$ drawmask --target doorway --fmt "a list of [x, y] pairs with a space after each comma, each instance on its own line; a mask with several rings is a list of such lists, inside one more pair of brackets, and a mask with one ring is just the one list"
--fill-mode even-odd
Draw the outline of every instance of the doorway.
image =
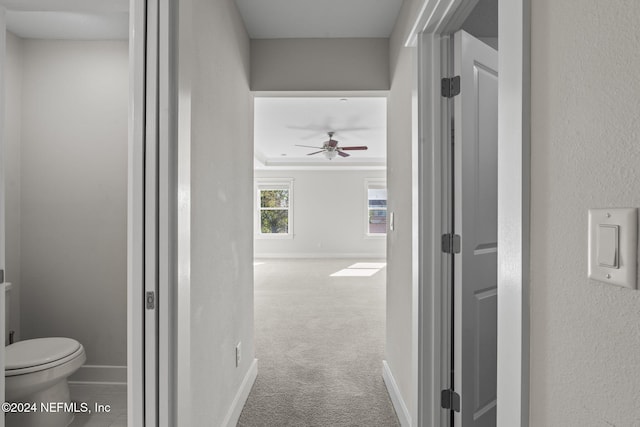
[[[498, 210], [497, 243], [500, 250], [497, 254], [497, 292], [500, 303], [497, 308], [497, 424], [502, 425], [528, 425], [528, 385], [527, 282], [526, 256], [528, 213], [528, 127], [528, 106], [528, 15], [527, 2], [500, 2], [499, 72], [498, 93]], [[444, 119], [448, 111], [446, 101], [441, 102], [442, 76], [449, 77], [448, 46], [445, 36], [458, 29], [477, 2], [451, 2], [449, 10], [427, 10], [416, 22], [420, 71], [421, 133], [435, 141], [420, 152], [420, 164], [437, 166], [422, 179], [424, 215], [422, 219], [427, 226], [422, 232], [424, 255], [421, 268], [427, 272], [420, 300], [420, 382], [419, 392], [421, 405], [419, 415], [421, 425], [449, 425], [453, 422], [450, 409], [442, 408], [446, 390], [451, 390], [451, 374], [454, 364], [449, 351], [439, 353], [437, 349], [449, 349], [452, 334], [450, 320], [451, 296], [448, 291], [450, 265], [441, 254], [442, 249], [433, 237], [447, 233], [449, 217], [441, 212], [439, 205], [451, 184], [449, 163], [454, 160], [446, 155], [451, 124]], [[433, 324], [426, 323], [426, 319], [434, 320]]]
[[385, 97], [317, 96], [311, 97], [255, 97], [255, 159], [255, 264], [254, 287], [256, 356], [259, 361], [259, 375], [238, 424], [250, 426], [267, 417], [273, 425], [289, 423], [331, 425], [345, 417], [367, 425], [384, 418], [390, 426], [397, 422], [380, 373], [381, 362], [384, 358], [385, 320], [385, 258], [387, 223], [386, 200], [386, 102]]
[[[127, 194], [129, 72], [128, 47], [128, 2], [104, 15], [72, 10], [22, 10], [19, 5], [6, 11], [3, 30], [4, 124], [3, 128], [5, 215], [3, 239], [5, 243], [5, 285], [2, 291], [7, 297], [6, 344], [7, 373], [3, 385], [6, 400], [15, 402], [21, 398], [18, 377], [33, 364], [37, 348], [49, 357], [49, 345], [60, 345], [60, 355], [78, 364], [68, 379], [71, 399], [79, 405], [75, 408], [64, 408], [65, 417], [75, 416], [73, 426], [91, 422], [104, 422], [126, 425], [127, 419]], [[31, 345], [30, 358], [15, 356], [17, 349]], [[15, 419], [21, 415], [12, 413], [6, 416], [7, 425], [28, 421]]]
[[[142, 315], [145, 309], [143, 268], [157, 269], [157, 260], [150, 259], [144, 264], [144, 251], [140, 244], [146, 220], [158, 213], [153, 209], [145, 209], [145, 191], [150, 191], [151, 180], [141, 177], [146, 159], [140, 155], [146, 137], [153, 141], [158, 135], [147, 135], [143, 126], [158, 112], [153, 108], [145, 115], [145, 92], [145, 82], [158, 68], [143, 66], [154, 48], [146, 43], [158, 43], [157, 38], [144, 36], [149, 24], [159, 20], [157, 3], [144, 0], [112, 1], [106, 7], [89, 5], [78, 11], [72, 2], [16, 4], [0, 8], [2, 90], [3, 122], [11, 120], [0, 140], [0, 153], [4, 159], [13, 155], [12, 168], [2, 171], [0, 195], [11, 200], [22, 199], [19, 204], [3, 205], [0, 262], [2, 281], [17, 279], [18, 285], [12, 285], [14, 317], [2, 318], [2, 337], [6, 327], [11, 328], [13, 340], [53, 334], [75, 336], [66, 343], [79, 343], [77, 353], [89, 360], [69, 378], [75, 401], [54, 411], [74, 416], [74, 426], [92, 421], [141, 424], [158, 412], [156, 399], [149, 399], [145, 408], [144, 375], [145, 363], [158, 357], [152, 347], [141, 344], [146, 335], [152, 344], [158, 337], [146, 333]], [[25, 247], [16, 252], [15, 243], [28, 237], [24, 244], [31, 248], [29, 262], [40, 259], [28, 272], [20, 266]], [[35, 303], [48, 320], [35, 326], [27, 313]], [[119, 364], [99, 365], [96, 358], [115, 356], [120, 357]], [[40, 225], [23, 235], [24, 224], [30, 221]], [[7, 240], [13, 244], [6, 265], [4, 249]], [[110, 388], [108, 392], [87, 393], [87, 387]], [[101, 319], [117, 310], [121, 311], [116, 320]], [[16, 314], [24, 301], [28, 293], [30, 297], [21, 316]], [[20, 296], [20, 288], [26, 288], [25, 279], [32, 285]], [[77, 276], [88, 271], [90, 276], [79, 281]], [[44, 286], [40, 292], [33, 288], [36, 281]], [[101, 345], [108, 345], [107, 351], [95, 351]], [[11, 90], [7, 90], [7, 79], [12, 79]], [[4, 394], [6, 383], [3, 376], [1, 389]], [[166, 129], [161, 125], [160, 134], [166, 136]], [[97, 328], [88, 327], [96, 321], [100, 322]], [[8, 111], [10, 104], [21, 106]], [[76, 226], [85, 232], [78, 236]], [[149, 397], [158, 396], [155, 388]], [[110, 330], [119, 324], [120, 331]], [[56, 236], [64, 230], [68, 235]], [[83, 337], [76, 333], [85, 330]]]

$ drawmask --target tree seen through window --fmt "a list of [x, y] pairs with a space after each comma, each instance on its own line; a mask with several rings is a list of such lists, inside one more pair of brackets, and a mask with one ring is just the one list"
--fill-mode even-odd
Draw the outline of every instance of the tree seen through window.
[[289, 231], [289, 189], [260, 189], [260, 229], [262, 234], [287, 234]]

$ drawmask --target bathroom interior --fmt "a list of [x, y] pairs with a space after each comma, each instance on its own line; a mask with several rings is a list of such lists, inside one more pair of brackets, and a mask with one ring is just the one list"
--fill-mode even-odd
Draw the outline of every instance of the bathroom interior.
[[[5, 293], [6, 297], [5, 400], [12, 402], [39, 401], [69, 402], [69, 406], [38, 414], [10, 413], [5, 415], [6, 426], [126, 426], [127, 334], [127, 158], [129, 79], [128, 56], [128, 1], [117, 0], [93, 9], [100, 2], [86, 1], [81, 11], [65, 6], [63, 2], [47, 6], [47, 2], [0, 2], [6, 6], [6, 46], [4, 58], [5, 124], [3, 128], [5, 200]], [[37, 10], [38, 3], [48, 9]]]

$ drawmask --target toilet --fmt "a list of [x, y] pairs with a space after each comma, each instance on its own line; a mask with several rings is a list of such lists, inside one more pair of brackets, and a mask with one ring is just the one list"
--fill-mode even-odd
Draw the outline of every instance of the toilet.
[[6, 413], [5, 423], [7, 427], [66, 427], [74, 420], [74, 407], [71, 403], [67, 378], [81, 367], [86, 359], [84, 348], [79, 342], [74, 339], [59, 337], [24, 340], [5, 346], [5, 398], [7, 402], [25, 403], [36, 404], [36, 412], [20, 413]]

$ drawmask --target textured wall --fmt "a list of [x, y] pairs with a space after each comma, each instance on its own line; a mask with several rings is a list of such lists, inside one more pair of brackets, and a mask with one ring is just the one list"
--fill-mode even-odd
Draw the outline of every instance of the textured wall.
[[384, 236], [367, 237], [365, 233], [367, 225], [366, 208], [367, 200], [365, 182], [367, 178], [385, 179], [385, 171], [345, 171], [335, 170], [313, 171], [275, 171], [255, 170], [256, 181], [271, 178], [294, 178], [293, 205], [293, 239], [267, 239], [255, 238], [255, 257], [266, 256], [325, 257], [352, 256], [381, 258], [385, 257], [386, 241]]
[[[190, 301], [190, 360], [181, 362], [190, 364], [191, 385], [190, 422], [179, 421], [178, 425], [221, 426], [231, 407], [234, 398], [254, 359], [253, 328], [253, 143], [253, 103], [249, 88], [249, 40], [233, 0], [180, 2], [181, 14], [190, 2], [193, 9], [189, 18], [194, 38], [191, 57], [185, 59], [191, 61], [191, 231], [191, 278]], [[235, 368], [235, 345], [242, 341], [242, 364]]]
[[413, 387], [413, 377], [416, 373], [413, 368], [411, 355], [414, 330], [412, 322], [412, 219], [411, 210], [412, 198], [409, 190], [412, 186], [411, 167], [411, 80], [412, 52], [405, 48], [399, 56], [392, 83], [392, 88], [388, 100], [388, 132], [389, 136], [387, 168], [388, 186], [388, 211], [395, 214], [395, 230], [388, 233], [387, 244], [387, 337], [385, 351], [386, 360], [398, 385], [409, 411], [414, 410], [411, 406], [416, 393]]
[[531, 338], [531, 423], [533, 427], [558, 426], [640, 426], [640, 292], [587, 280], [587, 209], [598, 207], [640, 207], [640, 80], [637, 73], [640, 68], [640, 2], [633, 0], [602, 1], [592, 0], [532, 0], [532, 111]]
[[395, 230], [388, 233], [387, 244], [387, 331], [385, 350], [385, 358], [397, 383], [403, 400], [415, 423], [417, 391], [416, 383], [417, 373], [412, 353], [412, 347], [416, 332], [412, 321], [413, 299], [412, 257], [412, 241], [414, 230], [412, 224], [412, 99], [414, 87], [414, 49], [404, 47], [406, 36], [417, 14], [416, 10], [421, 1], [405, 1], [399, 15], [390, 43], [390, 58], [391, 88], [388, 99], [388, 137], [387, 152], [388, 211], [395, 214]]
[[21, 167], [21, 323], [23, 339], [47, 336], [66, 336], [77, 339], [85, 346], [88, 365], [126, 365], [126, 237], [128, 50], [126, 41], [108, 42], [87, 42], [23, 40]]
[[9, 297], [10, 310], [9, 329], [16, 332], [15, 339], [20, 339], [20, 327], [19, 323], [20, 311], [20, 295], [21, 269], [20, 254], [21, 250], [20, 231], [20, 188], [21, 158], [20, 151], [21, 129], [23, 52], [22, 39], [7, 31], [5, 88], [6, 92], [5, 105], [5, 122], [4, 135], [6, 144], [4, 165], [5, 169], [5, 220], [6, 252], [5, 256], [6, 272], [5, 280], [14, 284]]
[[264, 39], [251, 41], [251, 88], [256, 91], [309, 90], [389, 90], [389, 43], [387, 38], [360, 38], [358, 39]]

